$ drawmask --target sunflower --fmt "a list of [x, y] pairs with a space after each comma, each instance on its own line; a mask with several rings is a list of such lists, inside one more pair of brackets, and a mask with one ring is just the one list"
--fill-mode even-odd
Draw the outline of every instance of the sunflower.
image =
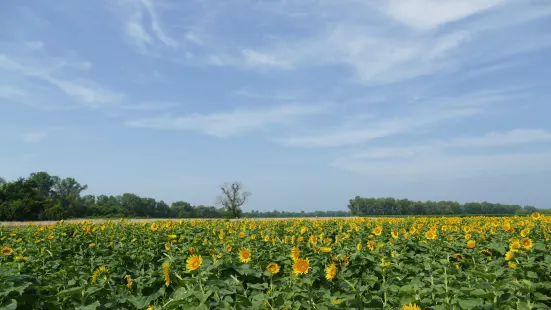
[[356, 247], [356, 248], [359, 252], [362, 248], [363, 247], [362, 243], [358, 243]]
[[517, 265], [517, 264], [510, 261], [509, 260], [508, 265], [511, 269], [516, 269]]
[[525, 238], [524, 240], [523, 238], [522, 244], [524, 248], [529, 249], [533, 247], [533, 241], [531, 239], [527, 238]]
[[[321, 246], [320, 251], [324, 253], [328, 253], [332, 252], [332, 248], [328, 247], [322, 247]], [[298, 254], [297, 257], [298, 259]]]
[[227, 247], [226, 245], [226, 250], [227, 252], [231, 252], [232, 250], [232, 246], [228, 245]]
[[166, 286], [169, 286], [171, 284], [170, 273], [170, 267], [168, 263], [163, 263], [162, 266], [165, 283]]
[[296, 261], [299, 257], [300, 253], [300, 249], [297, 247], [293, 247], [291, 251], [291, 257], [293, 261]]
[[421, 310], [421, 307], [415, 304], [410, 304], [412, 303], [404, 305], [403, 304], [402, 310]]
[[28, 257], [27, 256], [19, 255], [15, 257], [15, 260], [18, 261], [27, 261], [28, 259]]
[[201, 266], [202, 262], [202, 257], [199, 255], [190, 255], [186, 260], [186, 269], [189, 271], [193, 271], [197, 269]]
[[530, 232], [530, 229], [528, 228], [526, 228], [522, 230], [520, 234], [522, 237], [526, 237]]
[[492, 256], [492, 252], [489, 250], [481, 250], [480, 253], [486, 256], [490, 257]]
[[308, 273], [309, 267], [310, 269], [309, 259], [302, 259], [298, 258], [300, 259], [295, 260], [292, 267], [293, 269], [293, 273], [298, 274], [303, 274]]
[[4, 247], [3, 249], [2, 247], [1, 253], [4, 255], [11, 255], [13, 253], [13, 249], [8, 247]]
[[539, 212], [535, 212], [531, 214], [532, 219], [537, 220], [541, 218], [541, 214]]
[[276, 263], [270, 263], [269, 265], [268, 263], [267, 269], [266, 267], [267, 271], [268, 271], [273, 274], [277, 274], [280, 270], [280, 266]]
[[328, 266], [325, 270], [325, 277], [327, 280], [331, 280], [335, 278], [337, 273], [337, 268], [335, 264], [333, 262], [332, 264]]
[[106, 266], [99, 266], [93, 273], [91, 279], [91, 283], [97, 283], [97, 277], [103, 272], [109, 271], [107, 270], [110, 269]]
[[436, 239], [437, 235], [435, 231], [430, 230], [425, 233], [426, 240], [427, 239], [432, 240]]
[[510, 261], [514, 256], [514, 251], [510, 250], [506, 252], [505, 256], [505, 260]]
[[124, 278], [126, 279], [127, 284], [127, 288], [131, 289], [132, 287], [132, 283], [133, 285], [132, 279], [130, 275], [126, 275]]
[[391, 231], [391, 234], [394, 239], [397, 239], [399, 237], [399, 233], [398, 230], [395, 229]]
[[374, 228], [372, 232], [376, 235], [379, 236], [382, 234], [383, 228], [381, 226], [377, 226], [379, 227]]
[[246, 263], [250, 262], [251, 258], [251, 253], [250, 249], [246, 248], [242, 248], [239, 253], [239, 258], [242, 263]]
[[462, 254], [458, 253], [457, 254], [456, 252], [455, 257], [458, 261], [464, 261], [464, 258]]
[[374, 251], [375, 250], [377, 246], [376, 242], [372, 241], [368, 241], [367, 246], [370, 251]]
[[472, 236], [472, 235], [468, 233], [466, 234], [465, 235], [465, 240], [470, 240]]
[[469, 240], [467, 243], [467, 248], [471, 249], [475, 247], [476, 245], [476, 241], [474, 240]]

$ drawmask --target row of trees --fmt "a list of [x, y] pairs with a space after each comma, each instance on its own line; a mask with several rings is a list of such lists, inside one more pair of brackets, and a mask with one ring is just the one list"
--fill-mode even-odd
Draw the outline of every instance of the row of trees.
[[513, 214], [522, 215], [531, 213], [537, 211], [549, 211], [547, 210], [539, 210], [532, 206], [526, 206], [501, 204], [485, 202], [471, 202], [462, 204], [454, 201], [428, 201], [424, 202], [405, 199], [385, 198], [365, 198], [357, 196], [353, 199], [349, 200], [348, 208], [350, 209], [352, 215], [360, 216], [365, 215], [460, 215], [464, 214], [473, 215], [490, 215]]
[[282, 212], [277, 210], [265, 212], [253, 211], [244, 213], [241, 209], [251, 194], [244, 191], [242, 184], [238, 182], [226, 183], [220, 187], [221, 193], [217, 198], [217, 206], [194, 206], [184, 201], [178, 201], [169, 205], [163, 201], [128, 193], [116, 196], [108, 195], [82, 195], [88, 186], [79, 183], [73, 178], [62, 178], [43, 172], [32, 173], [27, 177], [8, 182], [0, 177], [0, 221], [21, 221], [54, 220], [72, 218], [101, 217], [184, 218], [237, 218], [242, 216], [256, 218], [299, 217], [320, 217], [386, 215], [450, 215], [473, 214], [527, 214], [537, 211], [543, 212], [548, 210], [538, 210], [532, 206], [507, 205], [484, 202], [462, 204], [452, 201], [413, 201], [406, 199], [382, 198], [364, 198], [357, 196], [349, 201], [349, 211]]
[[73, 218], [102, 217], [179, 218], [221, 218], [252, 217], [257, 218], [327, 216], [347, 216], [349, 212], [340, 211], [334, 212], [282, 212], [276, 211], [243, 213], [241, 206], [245, 204], [251, 193], [244, 191], [241, 183], [237, 182], [226, 183], [220, 187], [221, 193], [216, 200], [218, 207], [200, 205], [196, 206], [184, 201], [178, 201], [169, 205], [163, 201], [157, 201], [153, 198], [143, 197], [130, 193], [115, 196], [111, 195], [82, 195], [88, 187], [78, 182], [73, 178], [62, 178], [43, 172], [32, 173], [28, 178], [20, 178], [14, 181], [8, 182], [0, 177], [0, 221], [21, 221], [54, 220]]

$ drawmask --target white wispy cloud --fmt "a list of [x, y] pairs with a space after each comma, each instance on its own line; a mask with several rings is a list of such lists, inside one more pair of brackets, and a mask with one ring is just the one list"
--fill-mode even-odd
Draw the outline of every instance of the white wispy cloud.
[[430, 179], [447, 179], [525, 174], [551, 170], [551, 152], [534, 152], [476, 155], [429, 156], [416, 158], [383, 161], [377, 160], [356, 160], [348, 158], [336, 159], [332, 166], [358, 174], [367, 175], [377, 177], [414, 181], [424, 181]]
[[[375, 176], [383, 176], [424, 179], [429, 178], [446, 178], [469, 177], [526, 173], [541, 171], [544, 166], [548, 167], [551, 162], [551, 132], [544, 129], [534, 129], [520, 128], [503, 132], [492, 132], [479, 136], [466, 137], [462, 136], [444, 140], [420, 142], [408, 146], [372, 148], [335, 159], [331, 165], [339, 168], [360, 174]], [[532, 144], [540, 144], [548, 147], [547, 151], [533, 152], [517, 152], [511, 151], [487, 152], [497, 148]], [[474, 150], [485, 151], [487, 154], [469, 154]]]
[[42, 41], [27, 41], [25, 42], [28, 47], [32, 49], [38, 50], [43, 48], [44, 44]]
[[481, 136], [469, 137], [457, 137], [446, 140], [442, 140], [428, 141], [424, 143], [417, 142], [413, 145], [388, 148], [372, 148], [352, 154], [347, 158], [354, 159], [377, 159], [409, 158], [416, 156], [423, 156], [440, 153], [446, 150], [505, 147], [509, 146], [538, 143], [547, 143], [551, 142], [551, 131], [540, 129], [521, 128], [503, 132], [490, 132]]
[[[529, 4], [519, 5], [507, 0], [486, 0], [448, 1], [424, 0], [404, 2], [397, 0], [382, 2], [345, 1], [338, 7], [327, 8], [326, 2], [315, 2], [312, 6], [312, 13], [303, 18], [311, 25], [305, 35], [284, 37], [272, 36], [260, 43], [241, 48], [233, 53], [214, 51], [206, 56], [207, 63], [219, 66], [232, 66], [250, 69], [290, 70], [303, 68], [339, 65], [349, 68], [357, 80], [369, 84], [393, 83], [428, 75], [453, 73], [466, 65], [479, 66], [491, 60], [495, 61], [494, 66], [508, 57], [549, 47], [551, 39], [517, 34], [508, 37], [496, 34], [504, 28], [521, 20], [503, 18], [511, 14], [511, 9], [503, 11], [503, 7], [513, 7], [516, 14], [524, 16], [522, 22], [540, 19], [551, 14], [546, 5]], [[292, 0], [280, 5], [279, 10], [292, 12], [301, 5]], [[354, 11], [366, 13], [360, 19]], [[395, 26], [396, 22], [406, 27], [400, 28]], [[469, 26], [477, 23], [477, 27]], [[458, 26], [460, 20], [463, 24]]]
[[473, 15], [478, 14], [500, 5], [509, 0], [463, 0], [459, 1], [453, 0], [449, 1], [429, 0], [402, 1], [398, 0], [390, 0], [382, 3], [383, 11], [397, 21], [411, 27], [422, 30], [427, 30], [453, 22], [458, 21]]
[[473, 116], [480, 111], [474, 108], [469, 108], [465, 109], [424, 111], [419, 112], [413, 115], [391, 117], [383, 119], [368, 121], [364, 125], [353, 128], [347, 128], [343, 129], [339, 128], [319, 134], [299, 136], [293, 136], [286, 138], [279, 139], [279, 142], [287, 146], [311, 148], [319, 148], [338, 147], [361, 144], [365, 143], [372, 140], [389, 137], [410, 132], [414, 130], [437, 124], [447, 120], [464, 118]]
[[29, 132], [22, 134], [22, 138], [24, 142], [29, 143], [37, 143], [42, 141], [47, 137], [48, 133], [45, 131], [32, 131], [34, 132]]
[[[10, 79], [0, 79], [3, 84], [0, 88], [0, 96], [8, 100], [47, 109], [55, 107], [64, 107], [54, 101], [60, 101], [61, 96], [66, 95], [65, 106], [78, 105], [94, 108], [119, 104], [126, 98], [125, 94], [111, 90], [107, 87], [99, 83], [81, 76], [86, 74], [93, 66], [89, 61], [85, 61], [73, 56], [69, 57], [52, 57], [39, 51], [37, 52], [14, 54], [0, 54], [0, 72], [4, 72]], [[17, 42], [11, 45], [16, 46]]]
[[184, 130], [200, 132], [216, 137], [223, 138], [234, 136], [254, 131], [264, 130], [271, 126], [288, 124], [302, 117], [328, 112], [328, 107], [323, 105], [313, 106], [286, 105], [261, 109], [237, 109], [231, 112], [204, 115], [195, 113], [190, 115], [181, 117], [165, 116], [127, 121], [126, 125], [136, 127], [150, 128], [172, 130]]
[[123, 9], [118, 13], [122, 12], [125, 34], [144, 52], [152, 52], [148, 50], [151, 47], [155, 48], [155, 45], [161, 44], [167, 47], [173, 48], [179, 45], [178, 41], [172, 38], [164, 29], [163, 23], [161, 15], [158, 11], [154, 1], [148, 0], [130, 1], [124, 0], [117, 2], [118, 6]]

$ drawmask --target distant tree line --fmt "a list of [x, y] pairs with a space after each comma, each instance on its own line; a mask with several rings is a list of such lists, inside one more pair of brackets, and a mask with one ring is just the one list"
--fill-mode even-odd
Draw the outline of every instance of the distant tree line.
[[254, 218], [283, 218], [306, 217], [344, 217], [352, 215], [349, 211], [320, 211], [304, 212], [306, 211], [296, 212], [278, 211], [278, 210], [263, 212], [253, 210], [253, 211], [245, 213], [243, 214], [247, 217]]
[[507, 214], [514, 215], [523, 215], [538, 211], [545, 212], [550, 210], [539, 210], [533, 206], [526, 206], [502, 204], [485, 202], [470, 202], [462, 204], [454, 201], [414, 201], [406, 199], [384, 198], [365, 198], [357, 196], [349, 201], [348, 207], [352, 215], [358, 216], [371, 215], [503, 215]]
[[538, 210], [532, 206], [507, 205], [484, 202], [460, 204], [452, 201], [428, 202], [413, 201], [406, 199], [382, 198], [363, 198], [358, 196], [350, 200], [348, 207], [351, 211], [315, 211], [311, 212], [261, 211], [242, 212], [241, 207], [250, 193], [242, 191], [242, 186], [239, 182], [227, 183], [221, 186], [222, 193], [217, 200], [222, 207], [200, 205], [196, 206], [184, 201], [178, 201], [169, 205], [163, 201], [128, 193], [120, 195], [82, 195], [88, 186], [78, 182], [73, 178], [62, 178], [43, 172], [37, 172], [10, 182], [0, 177], [0, 221], [21, 221], [54, 220], [73, 218], [108, 217], [165, 218], [232, 218], [239, 217], [260, 218], [321, 217], [385, 215], [451, 215], [474, 214], [528, 214], [537, 211], [550, 211], [548, 210]]
[[114, 218], [125, 217], [148, 218], [221, 218], [252, 217], [257, 218], [323, 216], [344, 216], [350, 213], [346, 211], [328, 212], [281, 212], [277, 211], [261, 212], [257, 211], [243, 212], [240, 208], [245, 202], [250, 193], [242, 191], [243, 187], [239, 182], [227, 183], [220, 187], [222, 194], [216, 199], [222, 207], [200, 205], [196, 206], [184, 201], [177, 201], [169, 205], [162, 200], [158, 201], [152, 198], [142, 197], [132, 193], [125, 193], [121, 195], [82, 195], [88, 187], [80, 183], [73, 178], [61, 178], [45, 172], [35, 172], [28, 177], [9, 182], [0, 177], [0, 221], [22, 221], [55, 220], [73, 218], [109, 217]]

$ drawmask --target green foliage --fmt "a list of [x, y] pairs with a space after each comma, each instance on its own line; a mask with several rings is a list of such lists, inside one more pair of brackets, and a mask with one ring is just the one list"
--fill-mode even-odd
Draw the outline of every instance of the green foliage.
[[526, 215], [538, 211], [542, 212], [546, 210], [538, 210], [532, 206], [528, 206], [522, 207], [518, 205], [509, 205], [484, 202], [470, 202], [463, 204], [452, 201], [439, 201], [441, 202], [429, 201], [424, 202], [418, 201], [413, 201], [406, 199], [384, 198], [364, 198], [357, 196], [349, 201], [348, 207], [353, 215], [361, 216], [364, 215], [382, 215], [386, 216], [397, 215], [460, 215], [464, 214], [471, 215], [500, 215], [509, 214]]
[[[460, 310], [511, 309], [549, 309], [551, 305], [551, 243], [549, 238], [551, 222], [547, 217], [533, 215], [529, 217], [422, 217], [369, 219], [363, 218], [315, 220], [256, 221], [192, 220], [135, 223], [119, 220], [95, 224], [84, 221], [77, 223], [59, 222], [53, 225], [0, 226], [0, 309], [178, 309], [403, 309], [403, 305], [414, 304], [424, 309]], [[295, 247], [299, 249], [298, 258], [308, 260], [308, 272], [303, 274], [294, 273], [296, 261], [291, 254]], [[192, 254], [201, 256], [202, 262], [195, 271], [186, 268], [186, 261]], [[251, 251], [250, 261], [241, 261], [239, 253], [244, 247]], [[272, 275], [266, 266], [276, 263], [281, 269]], [[326, 278], [328, 267], [334, 265], [334, 277]], [[475, 246], [468, 248], [466, 239], [477, 241]], [[514, 251], [512, 257], [507, 258], [506, 251]]]

